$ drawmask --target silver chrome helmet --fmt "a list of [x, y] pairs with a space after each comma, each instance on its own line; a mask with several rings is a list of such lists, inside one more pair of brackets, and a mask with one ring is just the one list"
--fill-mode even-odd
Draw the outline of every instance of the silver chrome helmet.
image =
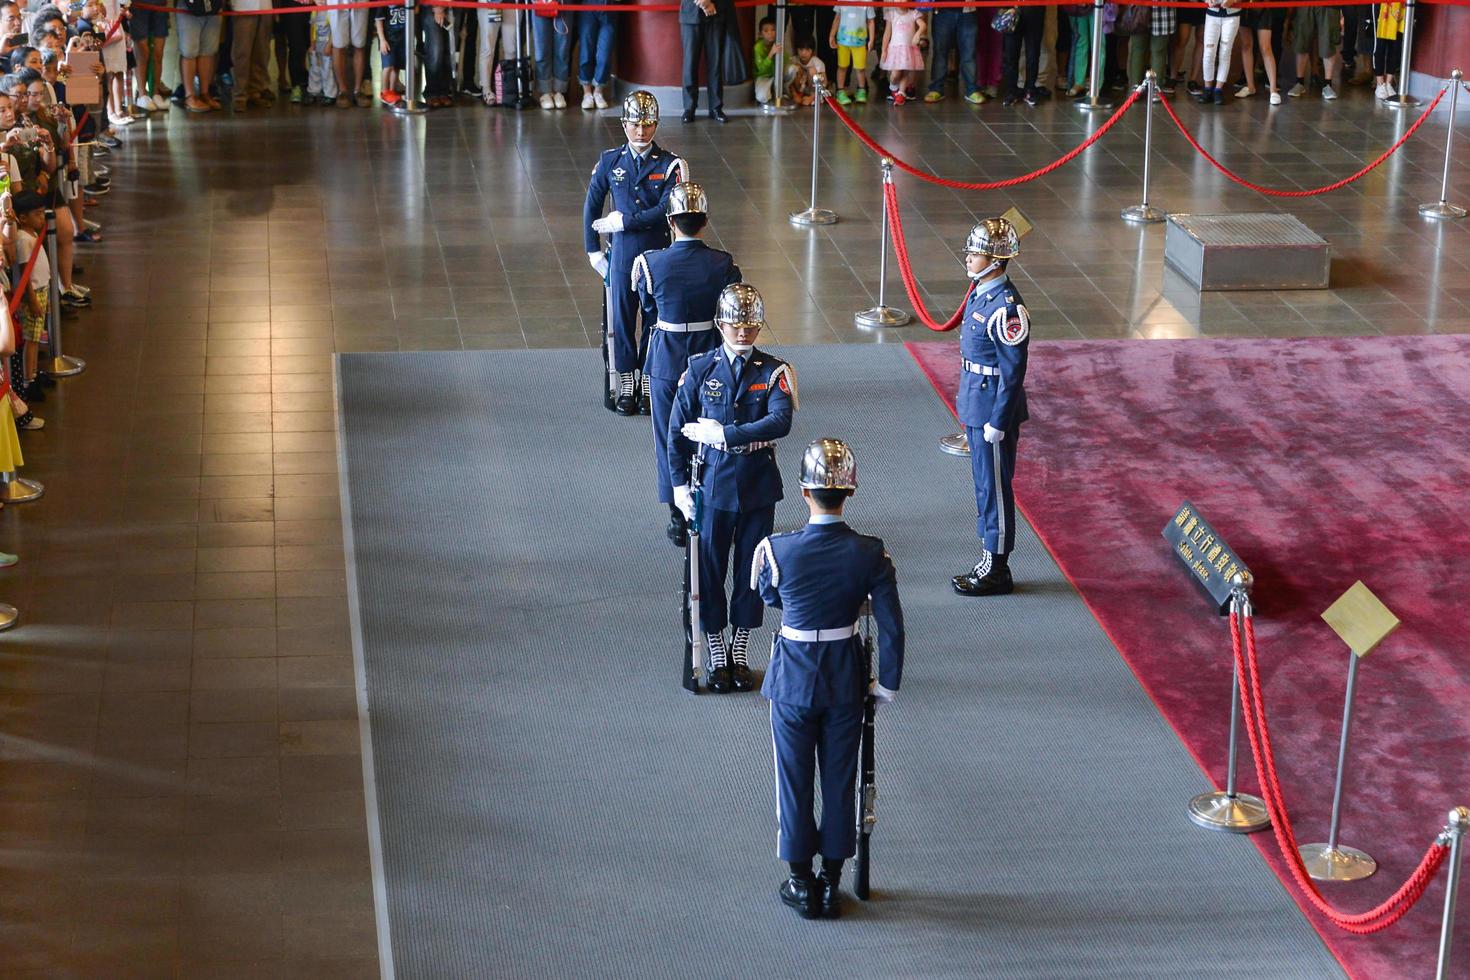
[[652, 124], [656, 125], [659, 121], [659, 105], [655, 95], [645, 90], [637, 90], [624, 98], [622, 111], [621, 122], [625, 124], [634, 123]]
[[700, 184], [689, 182], [682, 182], [674, 185], [666, 204], [666, 217], [672, 217], [676, 215], [693, 213], [708, 214], [708, 197]]
[[765, 326], [763, 299], [755, 287], [745, 283], [737, 283], [725, 287], [719, 296], [715, 318], [719, 324], [729, 326], [751, 326], [760, 328]]
[[799, 484], [803, 489], [824, 489], [853, 490], [857, 489], [856, 465], [855, 458], [850, 448], [841, 440], [830, 438], [821, 438], [810, 443], [803, 454], [800, 467]]
[[1000, 217], [986, 218], [972, 228], [965, 242], [963, 250], [965, 254], [980, 254], [997, 259], [1008, 259], [1016, 257], [1020, 253], [1019, 235], [1010, 221]]

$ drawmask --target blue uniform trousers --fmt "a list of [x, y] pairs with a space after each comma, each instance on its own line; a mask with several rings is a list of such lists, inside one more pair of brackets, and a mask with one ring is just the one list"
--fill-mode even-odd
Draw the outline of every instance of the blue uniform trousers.
[[[761, 598], [751, 587], [751, 571], [755, 547], [773, 531], [774, 505], [743, 512], [715, 509], [706, 502], [700, 538], [700, 612], [703, 630], [709, 633], [720, 632], [727, 624], [740, 628], [756, 628], [762, 624], [765, 605]], [[727, 606], [725, 586], [732, 548], [735, 580]]]
[[640, 370], [645, 361], [651, 324], [646, 324], [640, 336], [638, 327], [641, 310], [640, 296], [631, 287], [631, 263], [625, 269], [615, 262], [610, 267], [608, 281], [605, 285], [607, 300], [607, 323], [605, 327], [611, 334], [610, 352], [613, 370], [624, 374]]
[[[818, 853], [829, 859], [846, 859], [856, 852], [855, 778], [858, 765], [863, 709], [862, 702], [817, 706], [804, 706], [773, 701], [770, 708], [777, 785], [778, 857], [787, 862], [805, 862]], [[820, 831], [814, 818], [815, 767], [820, 769], [822, 792], [822, 815]]]
[[656, 478], [659, 502], [666, 504], [673, 503], [672, 486], [669, 475], [668, 455], [669, 447], [669, 420], [678, 385], [677, 379], [670, 380], [650, 376], [650, 412], [653, 430], [657, 467]]
[[1013, 550], [1015, 541], [1015, 512], [1012, 485], [1020, 427], [1013, 427], [999, 444], [990, 444], [984, 441], [983, 428], [966, 426], [966, 433], [971, 449], [972, 470], [977, 504], [977, 532], [986, 550], [994, 554], [1008, 554]]

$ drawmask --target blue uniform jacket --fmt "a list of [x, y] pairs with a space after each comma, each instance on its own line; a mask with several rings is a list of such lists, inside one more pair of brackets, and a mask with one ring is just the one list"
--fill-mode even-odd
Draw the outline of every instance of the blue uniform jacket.
[[962, 368], [956, 406], [959, 419], [966, 426], [981, 428], [986, 424], [1004, 431], [1012, 431], [1029, 418], [1023, 384], [1027, 365], [1029, 338], [1029, 315], [1020, 294], [1006, 277], [973, 289], [967, 301], [961, 327], [961, 353], [963, 360], [999, 370], [999, 376], [980, 374]]
[[[645, 313], [644, 323], [656, 320], [679, 324], [712, 322], [720, 294], [725, 286], [743, 281], [740, 270], [728, 252], [711, 248], [697, 238], [676, 240], [670, 247], [645, 252], [633, 263], [632, 286], [639, 293]], [[651, 377], [675, 381], [683, 373], [690, 357], [721, 345], [721, 335], [716, 327], [692, 332], [652, 331], [643, 371]]]
[[772, 446], [742, 453], [753, 443], [777, 440], [790, 432], [797, 397], [794, 375], [787, 363], [755, 347], [747, 356], [740, 378], [733, 377], [732, 367], [722, 347], [690, 358], [678, 387], [669, 422], [669, 469], [673, 486], [689, 485], [690, 459], [697, 446], [681, 434], [683, 424], [705, 417], [723, 423], [727, 452], [707, 446], [701, 480], [707, 505], [721, 510], [744, 511], [772, 506], [782, 498], [782, 482]]
[[[863, 602], [871, 597], [872, 611], [878, 630], [878, 678], [883, 687], [897, 691], [901, 682], [904, 651], [904, 628], [895, 570], [881, 539], [858, 533], [842, 522], [829, 524], [810, 523], [800, 530], [772, 535], [757, 546], [753, 569], [754, 585], [767, 605], [782, 609], [783, 625], [796, 629], [815, 630], [850, 627], [858, 620]], [[847, 704], [863, 700], [869, 677], [861, 635], [834, 641], [807, 642], [789, 639], [777, 632], [762, 689], [763, 695], [771, 701], [807, 706]]]
[[604, 151], [593, 169], [584, 207], [584, 234], [585, 252], [601, 251], [600, 236], [592, 227], [592, 222], [601, 216], [606, 198], [611, 195], [612, 209], [623, 213], [624, 230], [612, 236], [610, 264], [626, 272], [637, 257], [645, 251], [668, 246], [670, 239], [664, 205], [675, 184], [689, 180], [687, 163], [655, 142], [641, 161], [627, 143]]

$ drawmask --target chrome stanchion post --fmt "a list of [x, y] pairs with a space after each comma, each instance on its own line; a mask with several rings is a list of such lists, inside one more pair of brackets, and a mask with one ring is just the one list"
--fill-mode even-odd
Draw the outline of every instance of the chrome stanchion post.
[[1133, 223], [1156, 223], [1166, 220], [1167, 213], [1149, 204], [1150, 171], [1152, 132], [1152, 105], [1157, 92], [1157, 77], [1154, 71], [1150, 68], [1141, 87], [1145, 93], [1146, 106], [1145, 113], [1145, 136], [1143, 166], [1142, 197], [1140, 204], [1122, 209], [1121, 216], [1123, 220]]
[[[1249, 833], [1263, 830], [1271, 824], [1264, 800], [1253, 795], [1237, 792], [1236, 785], [1238, 736], [1241, 705], [1241, 679], [1238, 669], [1232, 669], [1233, 681], [1228, 755], [1227, 784], [1224, 792], [1217, 791], [1201, 794], [1191, 800], [1188, 809], [1190, 819], [1199, 826], [1212, 830], [1235, 833]], [[1249, 598], [1253, 581], [1249, 573], [1238, 573], [1232, 584], [1231, 615], [1240, 619], [1242, 633], [1252, 613]]]
[[1342, 795], [1359, 657], [1357, 653], [1350, 650], [1344, 710], [1329, 832], [1327, 843], [1306, 844], [1299, 847], [1299, 852], [1309, 875], [1316, 880], [1347, 881], [1359, 880], [1370, 876], [1377, 871], [1376, 860], [1359, 849], [1338, 845], [1338, 834]]
[[1092, 12], [1089, 90], [1085, 97], [1077, 101], [1076, 105], [1084, 111], [1110, 110], [1114, 107], [1102, 97], [1102, 61], [1101, 56], [1103, 40], [1102, 21], [1104, 9], [1104, 0], [1093, 0]]
[[27, 503], [39, 499], [45, 492], [44, 484], [39, 481], [21, 477], [15, 471], [0, 474], [0, 500], [7, 504]]
[[835, 224], [838, 220], [838, 215], [833, 211], [817, 207], [817, 196], [819, 153], [819, 125], [822, 106], [827, 95], [824, 86], [825, 79], [819, 78], [814, 81], [815, 99], [813, 107], [811, 185], [808, 209], [791, 213], [789, 217], [791, 223], [804, 226]]
[[1419, 205], [1418, 212], [1433, 219], [1456, 219], [1465, 217], [1467, 212], [1465, 208], [1447, 203], [1448, 186], [1451, 162], [1458, 94], [1462, 85], [1463, 73], [1457, 68], [1451, 72], [1451, 96], [1447, 128], [1447, 132], [1441, 191], [1438, 202]]
[[962, 429], [960, 431], [942, 437], [939, 441], [941, 451], [947, 454], [960, 457], [970, 457], [971, 451], [966, 431]]
[[0, 631], [8, 630], [17, 624], [19, 617], [19, 612], [17, 608], [7, 603], [0, 603]]
[[1410, 77], [1410, 59], [1415, 19], [1415, 0], [1405, 0], [1405, 27], [1402, 39], [1401, 55], [1397, 94], [1385, 100], [1386, 104], [1393, 108], [1417, 107], [1421, 101], [1409, 94], [1408, 89]]
[[62, 289], [56, 242], [57, 217], [55, 211], [48, 208], [46, 212], [46, 237], [44, 245], [50, 268], [49, 295], [46, 319], [49, 342], [49, 358], [39, 366], [48, 374], [54, 377], [70, 377], [81, 373], [87, 367], [84, 360], [64, 355], [62, 345], [61, 308], [61, 293]]
[[415, 0], [405, 0], [406, 20], [404, 36], [405, 44], [403, 77], [405, 90], [403, 99], [392, 107], [395, 112], [406, 115], [419, 115], [427, 112], [426, 107], [416, 101], [417, 81], [416, 46], [419, 35], [417, 16], [418, 7]]
[[854, 324], [859, 327], [896, 327], [906, 325], [912, 319], [908, 313], [886, 305], [887, 256], [889, 243], [889, 223], [886, 202], [886, 188], [892, 184], [892, 161], [886, 158], [881, 161], [884, 202], [881, 221], [880, 248], [879, 293], [877, 305], [858, 312], [854, 317]]
[[791, 102], [783, 100], [786, 58], [786, 30], [787, 8], [785, 0], [778, 0], [774, 5], [776, 19], [777, 45], [779, 53], [773, 68], [772, 89], [772, 99], [761, 108], [766, 115], [787, 114], [795, 110], [795, 106]]
[[1448, 980], [1452, 934], [1454, 924], [1456, 900], [1461, 870], [1462, 842], [1470, 822], [1470, 810], [1462, 806], [1449, 811], [1448, 825], [1442, 836], [1450, 837], [1449, 875], [1447, 885], [1435, 980]]

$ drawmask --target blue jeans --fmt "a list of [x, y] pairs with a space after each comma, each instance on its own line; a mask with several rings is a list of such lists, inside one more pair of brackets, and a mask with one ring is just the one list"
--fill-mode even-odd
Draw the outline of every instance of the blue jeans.
[[610, 63], [616, 35], [615, 22], [611, 13], [604, 11], [578, 11], [576, 18], [578, 41], [580, 51], [579, 80], [582, 85], [605, 85], [609, 78]]
[[544, 94], [566, 90], [570, 70], [571, 30], [565, 13], [552, 18], [532, 16], [537, 80], [538, 86]]
[[976, 57], [979, 14], [973, 11], [967, 13], [957, 8], [940, 8], [933, 11], [932, 20], [933, 41], [932, 76], [928, 87], [930, 91], [943, 92], [947, 78], [950, 51], [957, 48], [961, 90], [960, 94], [966, 96], [978, 91], [976, 79]]

